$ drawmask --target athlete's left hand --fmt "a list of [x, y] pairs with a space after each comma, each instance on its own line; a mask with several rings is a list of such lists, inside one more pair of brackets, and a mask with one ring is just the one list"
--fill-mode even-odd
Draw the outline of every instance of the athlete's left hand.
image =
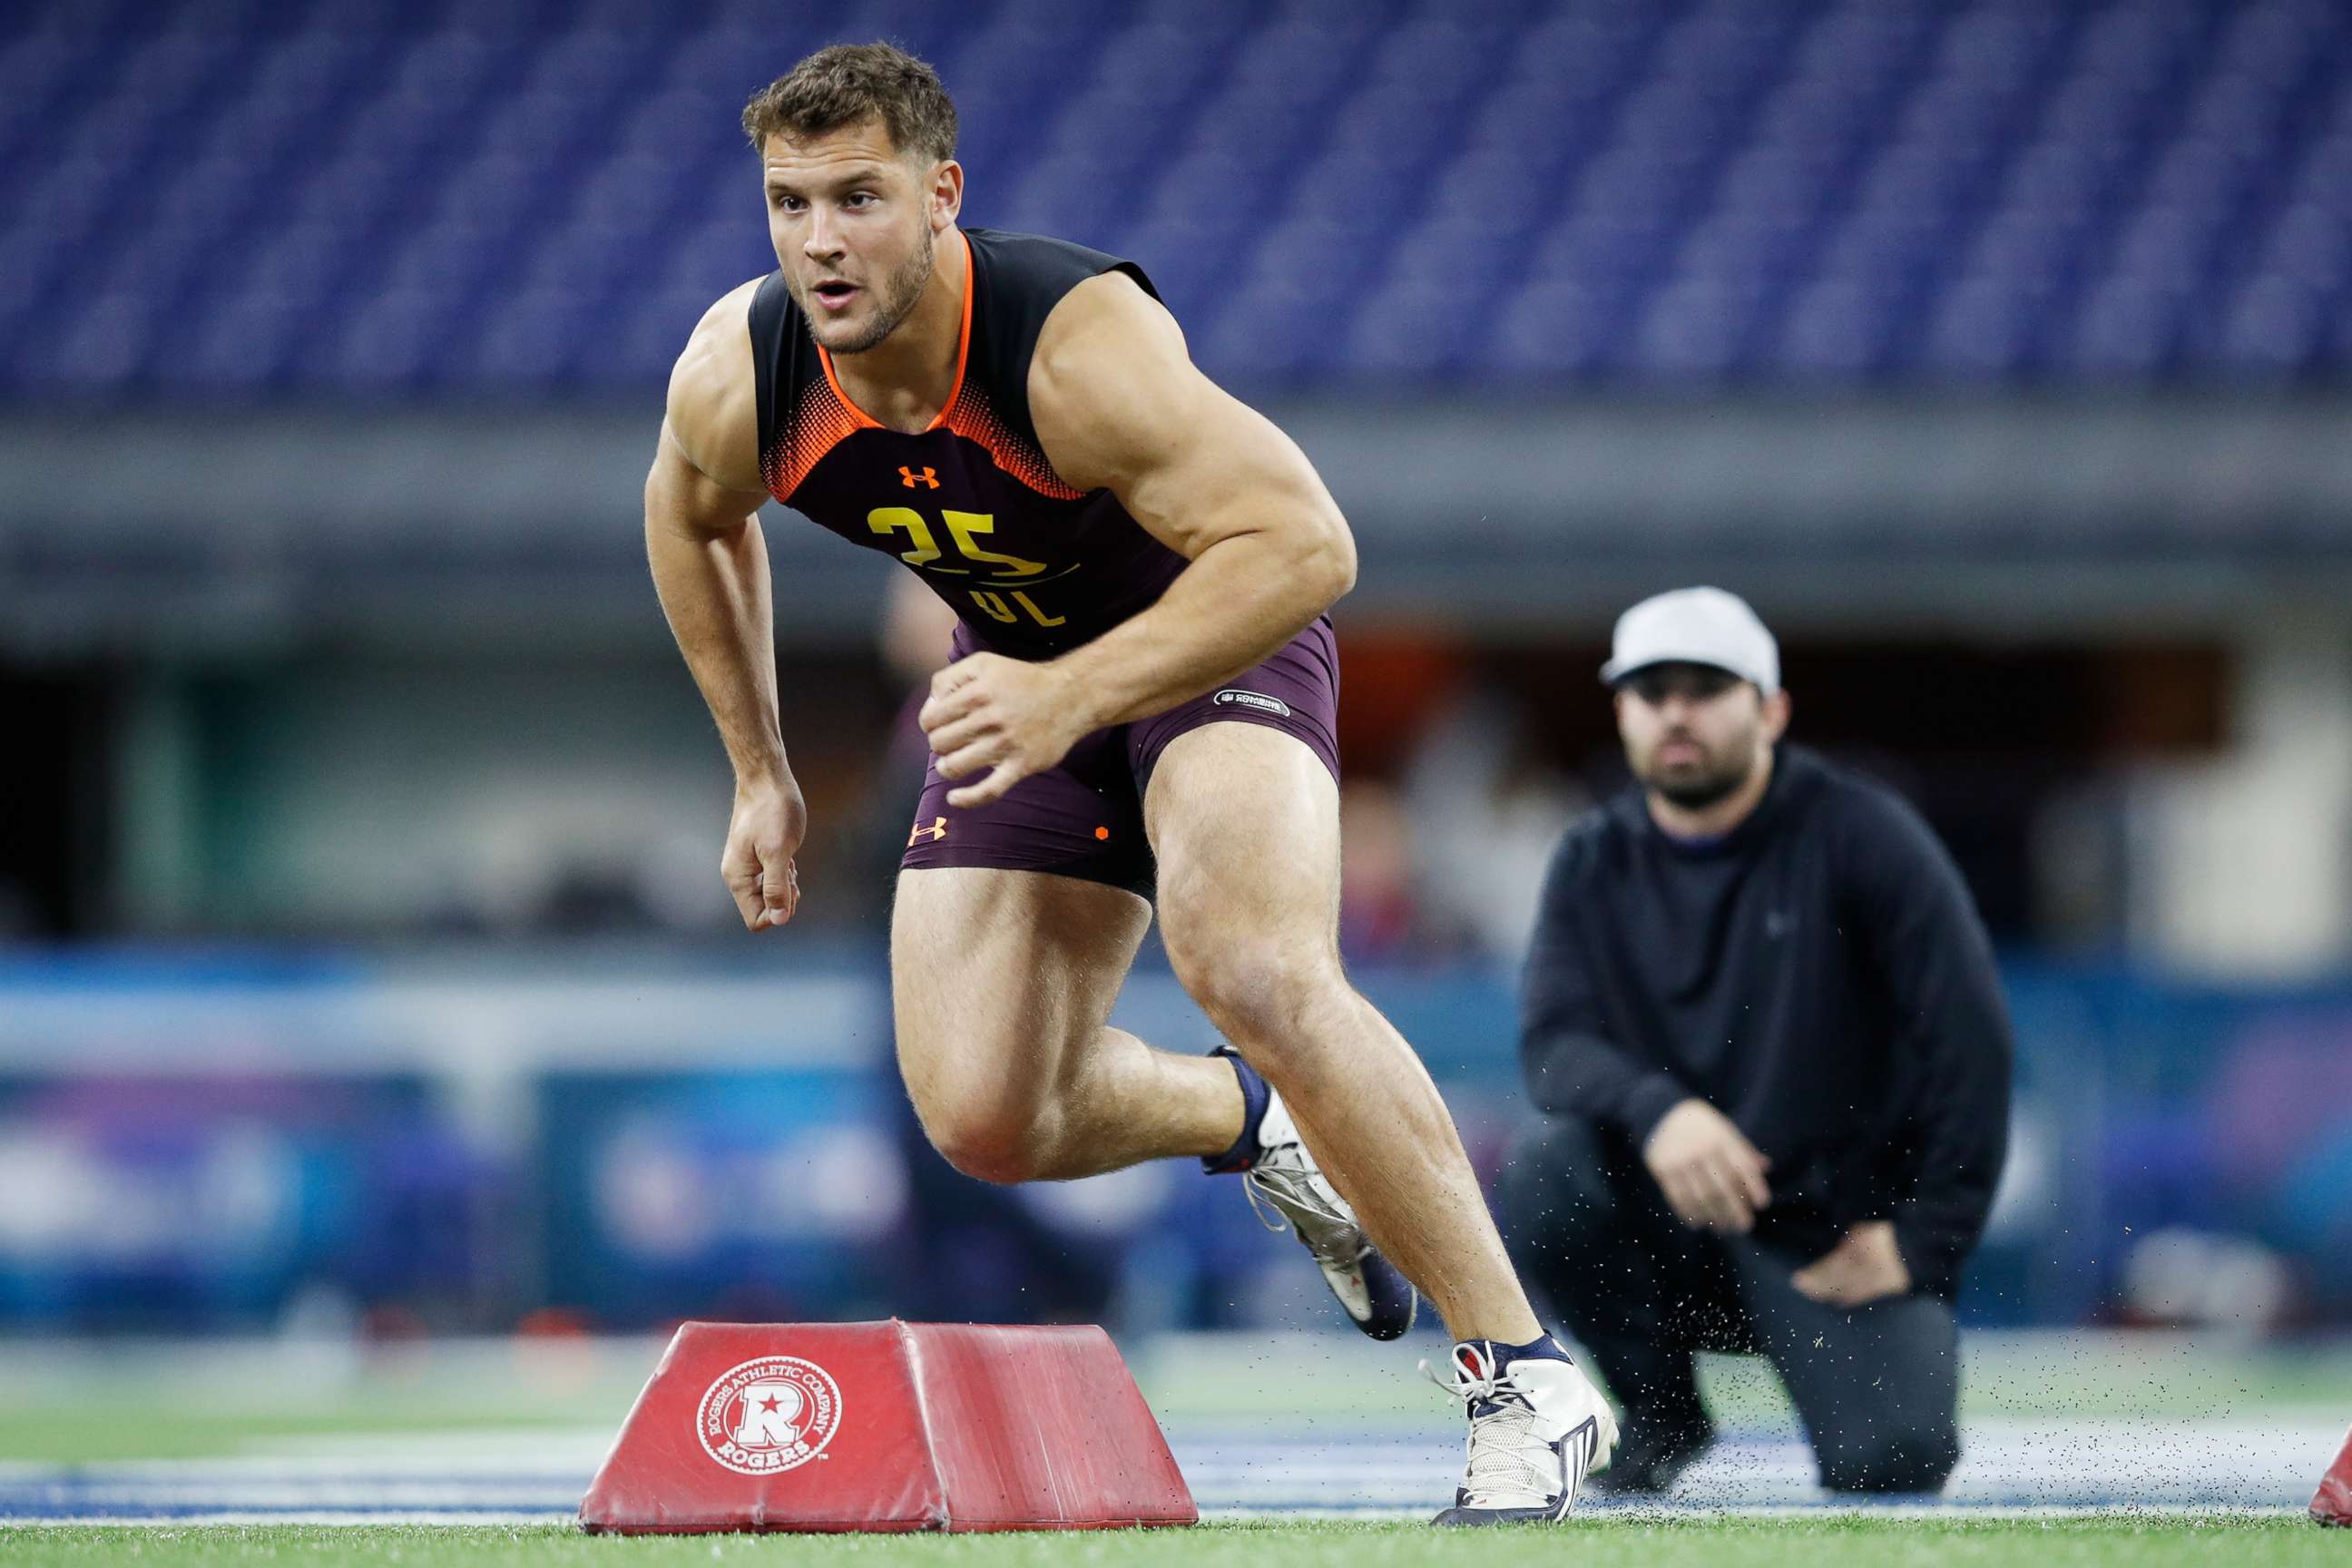
[[1799, 1291], [1813, 1300], [1849, 1311], [1879, 1300], [1908, 1291], [1913, 1282], [1898, 1249], [1891, 1222], [1874, 1220], [1853, 1227], [1832, 1250], [1797, 1272], [1791, 1281]]
[[1051, 664], [1028, 662], [989, 653], [974, 653], [937, 672], [919, 718], [943, 777], [954, 780], [989, 770], [978, 782], [950, 792], [947, 805], [968, 809], [1000, 798], [1021, 780], [1056, 765], [1087, 729], [1063, 673]]

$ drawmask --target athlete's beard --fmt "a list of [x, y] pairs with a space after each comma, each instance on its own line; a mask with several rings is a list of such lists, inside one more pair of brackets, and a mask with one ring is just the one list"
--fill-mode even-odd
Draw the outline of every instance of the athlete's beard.
[[1748, 783], [1757, 766], [1756, 748], [1751, 740], [1745, 738], [1718, 763], [1710, 757], [1696, 773], [1685, 773], [1670, 777], [1654, 761], [1641, 781], [1678, 808], [1690, 811], [1702, 811], [1725, 800]]
[[875, 312], [866, 328], [849, 342], [825, 345], [828, 353], [836, 356], [860, 353], [877, 348], [912, 312], [930, 278], [935, 261], [935, 245], [929, 225], [923, 226], [919, 249], [890, 274], [877, 300]]

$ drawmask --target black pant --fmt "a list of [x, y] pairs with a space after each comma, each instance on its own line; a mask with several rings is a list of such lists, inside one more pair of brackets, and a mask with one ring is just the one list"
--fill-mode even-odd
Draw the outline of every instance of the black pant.
[[1846, 1311], [1812, 1301], [1795, 1289], [1790, 1276], [1808, 1260], [1748, 1237], [1694, 1231], [1679, 1222], [1627, 1140], [1579, 1121], [1551, 1118], [1520, 1133], [1498, 1184], [1497, 1205], [1507, 1241], [1524, 1278], [1543, 1292], [1591, 1356], [1629, 1418], [1627, 1436], [1704, 1429], [1706, 1418], [1695, 1384], [1694, 1351], [1765, 1354], [1781, 1377], [1814, 1448], [1822, 1487], [1843, 1491], [1930, 1491], [1941, 1487], [1958, 1457], [1957, 1328], [1948, 1301], [1916, 1292]]

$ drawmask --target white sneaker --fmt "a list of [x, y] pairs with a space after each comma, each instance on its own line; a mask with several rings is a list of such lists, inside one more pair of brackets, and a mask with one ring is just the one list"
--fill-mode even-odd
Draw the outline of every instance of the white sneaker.
[[1438, 1384], [1465, 1401], [1470, 1421], [1465, 1474], [1453, 1507], [1435, 1517], [1437, 1526], [1470, 1526], [1564, 1519], [1577, 1501], [1585, 1475], [1606, 1468], [1619, 1437], [1616, 1419], [1605, 1399], [1573, 1362], [1546, 1357], [1496, 1355], [1499, 1348], [1488, 1342], [1468, 1342], [1454, 1346], [1450, 1381], [1423, 1362], [1421, 1367]]
[[1371, 1245], [1349, 1206], [1320, 1172], [1278, 1093], [1269, 1089], [1266, 1110], [1254, 1133], [1259, 1151], [1244, 1168], [1244, 1194], [1270, 1230], [1291, 1229], [1309, 1250], [1333, 1293], [1358, 1329], [1375, 1340], [1393, 1340], [1410, 1330], [1416, 1315], [1417, 1291]]

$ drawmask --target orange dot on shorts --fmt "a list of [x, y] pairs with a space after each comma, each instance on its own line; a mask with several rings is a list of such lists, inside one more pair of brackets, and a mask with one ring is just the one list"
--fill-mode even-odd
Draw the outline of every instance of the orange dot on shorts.
[[1097, 840], [1108, 840], [1110, 836], [1110, 832], [1108, 826], [1098, 826], [1095, 831], [1095, 836]]

